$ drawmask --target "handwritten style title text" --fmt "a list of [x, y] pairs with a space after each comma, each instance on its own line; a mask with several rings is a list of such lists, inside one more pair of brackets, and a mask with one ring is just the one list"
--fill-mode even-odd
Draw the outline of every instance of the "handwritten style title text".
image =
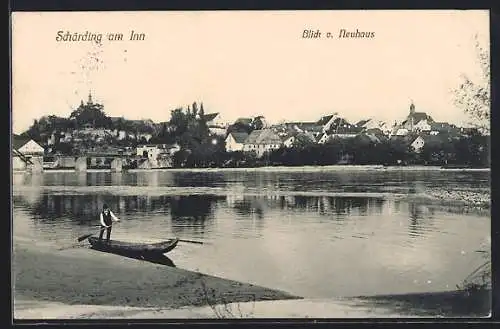
[[123, 33], [116, 32], [114, 33], [95, 33], [87, 31], [83, 33], [78, 32], [63, 31], [61, 30], [57, 32], [56, 39], [57, 42], [94, 42], [98, 44], [102, 43], [104, 39], [105, 40], [113, 42], [118, 41], [144, 41], [146, 38], [146, 34], [137, 32], [133, 30], [130, 31], [126, 37]]

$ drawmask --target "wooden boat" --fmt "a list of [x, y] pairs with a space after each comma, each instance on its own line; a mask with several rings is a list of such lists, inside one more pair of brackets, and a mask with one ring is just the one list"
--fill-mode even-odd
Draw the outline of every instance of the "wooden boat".
[[94, 249], [113, 252], [119, 253], [138, 254], [163, 254], [168, 252], [174, 249], [177, 245], [179, 241], [177, 238], [171, 239], [157, 243], [144, 244], [112, 240], [108, 242], [104, 239], [100, 241], [97, 237], [89, 237], [88, 240]]

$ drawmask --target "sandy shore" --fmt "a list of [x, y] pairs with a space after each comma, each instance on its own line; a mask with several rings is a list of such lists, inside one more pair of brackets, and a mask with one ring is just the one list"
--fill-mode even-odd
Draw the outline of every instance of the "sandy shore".
[[299, 299], [251, 302], [231, 303], [200, 307], [156, 308], [83, 305], [70, 305], [62, 303], [33, 301], [20, 299], [16, 301], [15, 312], [16, 319], [161, 319], [226, 319], [263, 318], [399, 318], [450, 317], [454, 318], [469, 317], [486, 318], [490, 316], [491, 310], [491, 291], [484, 291], [471, 295], [456, 291], [449, 292], [425, 293], [399, 295], [350, 298], [316, 299]]
[[[17, 301], [15, 307], [15, 318], [20, 320], [27, 319], [146, 319], [217, 319], [274, 318], [390, 318], [407, 316], [402, 313], [395, 312], [389, 308], [372, 306], [361, 306], [352, 301], [339, 299], [333, 300], [316, 300], [291, 300], [232, 303], [221, 305], [198, 307], [182, 307], [175, 309], [107, 306], [85, 305], [69, 305], [61, 303], [23, 300]], [[410, 315], [407, 317], [415, 317]]]
[[107, 310], [114, 310], [109, 306], [115, 306], [128, 311], [130, 307], [137, 308], [152, 308], [173, 309], [185, 306], [203, 306], [227, 303], [300, 298], [284, 292], [254, 285], [202, 274], [181, 269], [95, 251], [84, 248], [65, 251], [61, 251], [16, 244], [14, 248], [13, 259], [15, 314], [21, 311], [15, 308], [22, 306], [22, 314], [40, 316], [40, 305], [56, 306], [63, 314], [67, 308], [58, 306], [65, 305], [84, 305], [103, 306]]

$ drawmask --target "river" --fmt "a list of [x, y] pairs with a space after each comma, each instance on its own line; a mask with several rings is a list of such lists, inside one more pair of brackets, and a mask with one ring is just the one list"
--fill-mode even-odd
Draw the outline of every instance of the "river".
[[[102, 173], [46, 172], [42, 174], [17, 173], [13, 175], [13, 241], [35, 244], [37, 248], [49, 250], [74, 243], [79, 235], [96, 230], [99, 211], [105, 202], [122, 221], [113, 227], [113, 238], [130, 241], [157, 241], [174, 236], [201, 241], [206, 244], [181, 244], [167, 255], [177, 267], [277, 289], [307, 298], [331, 298], [341, 296], [363, 296], [447, 291], [452, 290], [483, 260], [476, 250], [490, 237], [490, 217], [488, 212], [466, 211], [462, 208], [408, 197], [434, 195], [456, 191], [489, 195], [490, 172], [386, 170], [236, 171], [165, 171]], [[95, 252], [89, 251], [87, 257], [100, 257]]]

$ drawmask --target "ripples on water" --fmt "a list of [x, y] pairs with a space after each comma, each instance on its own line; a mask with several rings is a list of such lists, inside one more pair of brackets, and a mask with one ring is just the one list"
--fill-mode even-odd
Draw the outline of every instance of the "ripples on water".
[[489, 173], [431, 172], [329, 172], [307, 173], [266, 172], [186, 172], [151, 171], [132, 173], [46, 173], [42, 175], [14, 174], [14, 241], [35, 241], [38, 246], [48, 248], [72, 243], [77, 236], [93, 230], [98, 223], [97, 213], [106, 202], [122, 220], [114, 229], [113, 238], [131, 241], [155, 241], [174, 236], [205, 241], [206, 245], [181, 244], [169, 254], [176, 266], [280, 289], [307, 297], [329, 297], [452, 290], [482, 259], [473, 252], [489, 234], [489, 217], [458, 212], [450, 213], [434, 205], [399, 201], [390, 196], [431, 191], [462, 189], [489, 191]]

